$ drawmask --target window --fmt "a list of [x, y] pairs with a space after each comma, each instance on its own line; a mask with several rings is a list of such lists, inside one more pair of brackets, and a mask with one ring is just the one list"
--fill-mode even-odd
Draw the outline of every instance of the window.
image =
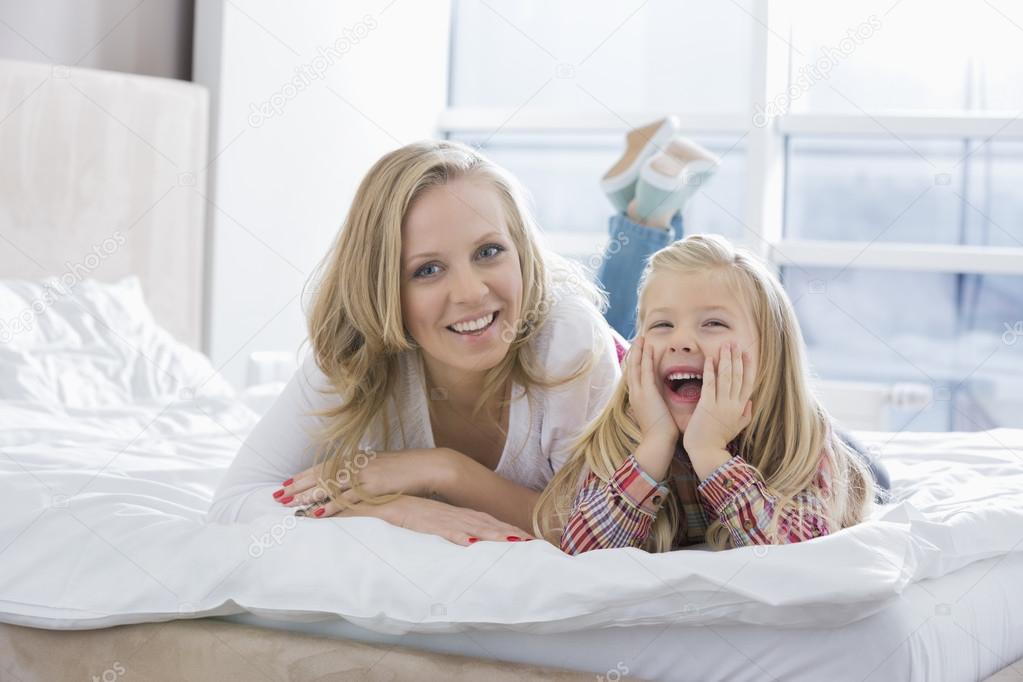
[[[527, 0], [504, 4], [489, 0], [456, 0], [454, 8], [450, 102], [453, 107], [541, 111], [565, 114], [655, 111], [673, 111], [716, 115], [723, 112], [745, 113], [747, 107], [751, 25], [731, 3], [717, 3], [706, 0], [658, 0], [598, 5], [584, 0], [562, 0], [556, 3]], [[714, 63], [713, 70], [699, 66]]]
[[[612, 208], [599, 186], [599, 178], [617, 159], [621, 152], [621, 135], [576, 133], [499, 133], [488, 140], [470, 133], [455, 136], [465, 143], [484, 148], [489, 157], [512, 172], [528, 190], [533, 200], [535, 212], [550, 246], [564, 255], [583, 261], [601, 249], [608, 232], [607, 227]], [[734, 239], [742, 238], [743, 226], [736, 216], [741, 216], [744, 208], [744, 155], [741, 147], [734, 147], [736, 141], [724, 136], [705, 135], [700, 142], [727, 160], [702, 192], [694, 197], [684, 214], [687, 222], [700, 226], [700, 231], [716, 232]]]
[[478, 145], [518, 176], [532, 193], [539, 222], [556, 250], [581, 260], [600, 250], [610, 210], [597, 181], [619, 154], [623, 131], [671, 112], [679, 116], [687, 134], [724, 157], [716, 177], [686, 206], [686, 232], [717, 232], [759, 252], [775, 266], [795, 305], [815, 371], [824, 379], [926, 383], [935, 397], [925, 408], [891, 413], [891, 429], [970, 430], [1023, 423], [1023, 195], [1023, 66], [1018, 46], [1023, 35], [1023, 9], [1007, 0], [968, 1], [876, 0], [854, 3], [815, 0], [667, 1], [601, 6], [579, 2], [499, 4], [482, 0], [456, 0], [453, 24], [450, 106], [440, 121], [443, 134]]
[[816, 74], [823, 76], [792, 102], [791, 113], [875, 114], [887, 111], [929, 113], [967, 111], [1018, 113], [1023, 106], [1023, 65], [1019, 47], [1023, 34], [1023, 7], [1010, 0], [938, 0], [864, 0], [854, 3], [813, 0], [793, 0], [779, 4], [791, 18], [790, 79], [798, 84], [800, 75], [813, 82]]

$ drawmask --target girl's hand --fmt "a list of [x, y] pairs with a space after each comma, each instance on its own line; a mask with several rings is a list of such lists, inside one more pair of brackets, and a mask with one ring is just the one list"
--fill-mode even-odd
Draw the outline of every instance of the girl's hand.
[[665, 402], [661, 392], [662, 383], [656, 372], [657, 365], [653, 347], [646, 343], [643, 336], [638, 336], [628, 352], [626, 373], [630, 406], [641, 431], [644, 440], [652, 436], [659, 436], [673, 442], [678, 440], [679, 430]]
[[730, 342], [720, 346], [717, 367], [711, 357], [705, 359], [701, 396], [683, 436], [683, 445], [689, 454], [712, 450], [722, 450], [751, 422], [752, 404], [751, 400], [755, 371], [748, 353], [739, 351], [738, 343]]
[[332, 481], [325, 480], [324, 463], [318, 464], [297, 474], [280, 489], [274, 493], [275, 499], [286, 506], [295, 507], [325, 502], [333, 495], [342, 497], [350, 503], [356, 503], [360, 499], [352, 489], [354, 480], [358, 480], [364, 495], [377, 496], [395, 493], [402, 493], [414, 496], [428, 496], [436, 493], [449, 470], [452, 461], [449, 451], [442, 448], [428, 449], [413, 449], [390, 452], [378, 452], [371, 450], [355, 455], [350, 461], [348, 466], [340, 469]]
[[[316, 509], [311, 515], [315, 518], [368, 516], [380, 518], [394, 525], [418, 532], [437, 535], [459, 545], [469, 545], [481, 540], [507, 542], [532, 540], [536, 538], [521, 529], [503, 522], [483, 512], [457, 507], [435, 500], [416, 497], [403, 496], [384, 504], [361, 503], [339, 512], [332, 502]], [[317, 517], [314, 512], [319, 509], [326, 510]]]

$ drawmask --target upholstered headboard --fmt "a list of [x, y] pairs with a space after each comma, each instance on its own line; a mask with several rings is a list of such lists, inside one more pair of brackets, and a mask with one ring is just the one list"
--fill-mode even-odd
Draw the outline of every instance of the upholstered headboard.
[[108, 282], [133, 273], [141, 279], [148, 303], [160, 324], [189, 346], [199, 350], [202, 342], [203, 267], [207, 152], [208, 98], [205, 88], [182, 81], [77, 68], [0, 60], [0, 278], [38, 278], [58, 275], [68, 282], [88, 277]]

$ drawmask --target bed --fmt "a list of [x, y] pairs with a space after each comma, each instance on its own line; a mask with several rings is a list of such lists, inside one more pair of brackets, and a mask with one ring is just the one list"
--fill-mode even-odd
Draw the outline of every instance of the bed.
[[[203, 200], [179, 175], [205, 168], [205, 94], [188, 84], [70, 69], [56, 74], [35, 65], [0, 63], [8, 121], [0, 136], [20, 151], [3, 159], [3, 175], [45, 164], [70, 170], [49, 194], [19, 175], [20, 192], [3, 183], [0, 299], [0, 482], [0, 677], [15, 679], [119, 678], [320, 679], [331, 676], [462, 679], [530, 677], [554, 679], [746, 680], [775, 679], [972, 680], [1017, 674], [1023, 645], [1023, 429], [1000, 429], [971, 433], [856, 433], [885, 460], [892, 476], [896, 499], [860, 526], [798, 545], [648, 555], [636, 550], [610, 550], [569, 557], [546, 543], [480, 543], [466, 548], [369, 519], [297, 519], [282, 512], [237, 525], [208, 524], [204, 516], [215, 486], [258, 416], [196, 348], [201, 337], [201, 272]], [[127, 238], [63, 291], [57, 277], [141, 213], [147, 235]], [[139, 210], [111, 222], [107, 210], [125, 201]], [[133, 98], [146, 103], [148, 116], [134, 118]], [[76, 199], [59, 212], [54, 206], [69, 191]], [[78, 118], [50, 112], [79, 105]], [[158, 163], [149, 145], [167, 150]]]

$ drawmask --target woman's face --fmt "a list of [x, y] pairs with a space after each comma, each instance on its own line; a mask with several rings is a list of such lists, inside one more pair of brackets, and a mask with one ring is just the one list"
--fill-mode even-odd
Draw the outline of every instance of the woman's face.
[[402, 314], [406, 328], [421, 348], [428, 365], [440, 372], [480, 372], [493, 368], [505, 357], [512, 339], [500, 331], [518, 323], [523, 291], [519, 255], [509, 234], [499, 196], [485, 182], [471, 178], [459, 178], [445, 185], [428, 189], [413, 202], [402, 226], [402, 269], [401, 292]]
[[736, 342], [740, 350], [748, 354], [751, 362], [743, 370], [755, 372], [758, 365], [758, 340], [754, 322], [748, 308], [729, 286], [725, 273], [718, 270], [686, 275], [670, 272], [658, 272], [650, 277], [642, 302], [642, 322], [637, 331], [654, 350], [655, 377], [660, 383], [662, 395], [680, 431], [684, 432], [695, 409], [702, 391], [702, 380], [671, 381], [667, 378], [677, 372], [703, 375], [704, 359], [711, 358], [716, 366], [722, 344]]

